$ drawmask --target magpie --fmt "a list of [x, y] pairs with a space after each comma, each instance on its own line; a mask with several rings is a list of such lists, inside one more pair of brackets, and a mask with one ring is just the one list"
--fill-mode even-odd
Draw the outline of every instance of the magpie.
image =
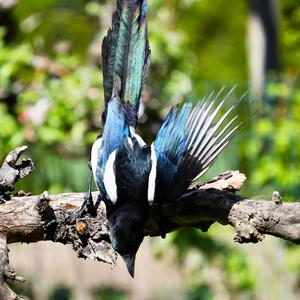
[[178, 106], [173, 107], [167, 115], [152, 145], [147, 145], [136, 132], [139, 108], [150, 60], [150, 51], [148, 39], [146, 16], [147, 8], [146, 0], [117, 0], [117, 7], [112, 19], [112, 25], [102, 43], [102, 55], [105, 107], [102, 117], [104, 127], [103, 134], [93, 144], [91, 154], [91, 164], [93, 176], [97, 187], [106, 205], [112, 246], [123, 258], [131, 276], [134, 277], [135, 256], [144, 237], [144, 228], [152, 205], [175, 200], [186, 191], [192, 182], [204, 174], [235, 135], [240, 124], [237, 120], [236, 109], [237, 104], [232, 105], [229, 109], [224, 112], [223, 107], [226, 100], [232, 94], [233, 88], [223, 97], [223, 90], [216, 94], [212, 94], [198, 102], [195, 107], [190, 103], [184, 103], [180, 110]]

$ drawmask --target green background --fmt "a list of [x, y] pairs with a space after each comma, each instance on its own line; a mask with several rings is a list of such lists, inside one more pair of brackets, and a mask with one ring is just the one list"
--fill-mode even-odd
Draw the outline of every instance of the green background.
[[[103, 107], [103, 91], [101, 65], [101, 41], [109, 26], [114, 5], [111, 1], [49, 0], [38, 1], [21, 0], [10, 10], [8, 19], [2, 22], [6, 26], [0, 27], [0, 156], [1, 160], [12, 148], [25, 144], [29, 146], [28, 154], [35, 161], [36, 171], [19, 184], [18, 188], [38, 194], [45, 190], [56, 193], [87, 190], [88, 162], [91, 145], [97, 136], [101, 125], [100, 118]], [[241, 96], [249, 87], [246, 36], [249, 8], [246, 1], [172, 0], [168, 1], [154, 0], [149, 2], [148, 22], [152, 59], [147, 85], [144, 93], [145, 113], [138, 131], [150, 144], [165, 115], [172, 105], [186, 101], [195, 102], [211, 91], [220, 89], [224, 85], [229, 88], [236, 84], [235, 98]], [[300, 194], [300, 87], [299, 82], [300, 60], [300, 7], [295, 0], [283, 0], [279, 3], [279, 48], [281, 71], [275, 77], [279, 79], [267, 85], [265, 101], [259, 105], [252, 100], [250, 92], [240, 106], [240, 115], [245, 121], [243, 129], [204, 178], [209, 178], [229, 169], [239, 169], [249, 177], [241, 193], [253, 198], [270, 199], [273, 190], [280, 191], [285, 201], [298, 201]], [[262, 262], [259, 251], [255, 252], [255, 247], [234, 245], [232, 229], [214, 224], [207, 234], [198, 230], [186, 229], [169, 234], [165, 240], [157, 239], [151, 243], [158, 260], [167, 255], [169, 248], [176, 249], [174, 263], [186, 274], [182, 279], [185, 288], [179, 299], [222, 299], [218, 290], [220, 283], [229, 299], [296, 299], [300, 294], [300, 249], [289, 242], [269, 238], [263, 249], [271, 258], [278, 251], [282, 254], [279, 261]], [[95, 299], [130, 299], [130, 295], [114, 286], [95, 291]], [[48, 299], [72, 299], [72, 289], [62, 284], [47, 295]], [[261, 286], [262, 275], [266, 267], [273, 276], [268, 277], [269, 292]], [[20, 286], [25, 294], [31, 295], [30, 280], [27, 285]], [[214, 269], [211, 276], [206, 273]]]

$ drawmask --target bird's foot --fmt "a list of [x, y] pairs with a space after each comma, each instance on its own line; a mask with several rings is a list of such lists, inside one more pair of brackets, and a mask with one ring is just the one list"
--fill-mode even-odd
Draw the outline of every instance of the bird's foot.
[[71, 212], [67, 219], [67, 223], [69, 224], [73, 224], [77, 222], [75, 221], [83, 216], [83, 211], [84, 209], [81, 205], [81, 207], [76, 209]]
[[76, 222], [76, 220], [83, 217], [84, 215], [89, 214], [92, 216], [96, 216], [96, 208], [93, 202], [93, 199], [91, 193], [87, 192], [84, 196], [84, 200], [81, 206], [73, 211], [68, 218], [68, 223], [72, 224]]
[[97, 212], [96, 211], [96, 206], [94, 204], [92, 195], [90, 191], [88, 191], [84, 196], [84, 202], [82, 206], [82, 209], [86, 208], [88, 214], [90, 214], [92, 216], [96, 216]]
[[[88, 191], [85, 193], [84, 198], [84, 202], [82, 206], [83, 208], [84, 206], [87, 208], [87, 212], [92, 216], [96, 216], [97, 212], [97, 209], [93, 201], [92, 192], [92, 177], [93, 179], [92, 170], [91, 161], [89, 161], [88, 164], [88, 166], [90, 170], [90, 175], [88, 181]], [[97, 205], [97, 202], [96, 203]]]
[[[92, 216], [96, 216], [97, 214], [97, 209], [93, 201], [92, 192], [92, 172], [90, 172], [90, 174], [88, 180], [88, 189], [84, 196], [83, 202], [81, 207], [77, 209], [74, 210], [70, 215], [68, 219], [69, 223], [71, 224], [75, 223], [76, 220], [82, 217], [86, 214], [88, 214]], [[90, 171], [92, 171], [90, 160], [88, 164]]]

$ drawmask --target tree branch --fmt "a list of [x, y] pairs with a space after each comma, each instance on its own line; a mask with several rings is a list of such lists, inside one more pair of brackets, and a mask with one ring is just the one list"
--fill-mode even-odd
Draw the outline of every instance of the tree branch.
[[[217, 222], [224, 225], [230, 225], [234, 227], [236, 231], [234, 240], [240, 243], [257, 242], [262, 240], [265, 234], [276, 236], [296, 243], [300, 243], [300, 202], [284, 203], [278, 200], [278, 192], [273, 192], [273, 196], [271, 201], [265, 200], [253, 200], [242, 197], [229, 192], [212, 189], [208, 190], [193, 190], [188, 192], [174, 202], [166, 204], [160, 207], [160, 213], [163, 217], [164, 227], [168, 232], [184, 226], [201, 228], [202, 222]], [[159, 228], [156, 221], [153, 222], [154, 216], [152, 215], [149, 220], [147, 226], [147, 233], [152, 236], [157, 235]]]
[[0, 196], [5, 194], [6, 192], [10, 192], [14, 190], [15, 185], [19, 180], [32, 173], [34, 169], [34, 165], [31, 159], [23, 159], [21, 163], [17, 165], [17, 162], [23, 153], [27, 150], [27, 146], [23, 146], [17, 148], [9, 153], [5, 159], [0, 170]]
[[[235, 194], [242, 186], [246, 177], [237, 171], [229, 171], [203, 184], [195, 184], [183, 195], [175, 201], [158, 206], [153, 206], [147, 223], [145, 227], [145, 235], [156, 236], [162, 235], [182, 227], [195, 227], [207, 232], [210, 225], [215, 222], [233, 226], [236, 231], [234, 240], [240, 243], [261, 241], [265, 234], [276, 236], [300, 244], [300, 202], [288, 203], [283, 203], [278, 192], [274, 192], [271, 201], [263, 200], [252, 200]], [[45, 192], [40, 196], [25, 195], [19, 193], [0, 204], [0, 299], [19, 299], [6, 285], [6, 279], [20, 279], [9, 266], [6, 243], [21, 242], [36, 242], [42, 240], [49, 240], [66, 244], [70, 244], [80, 257], [92, 259], [115, 265], [116, 255], [110, 243], [108, 226], [104, 204], [97, 200], [98, 192], [93, 192], [93, 199], [97, 209], [97, 216], [91, 216], [85, 209], [79, 219], [73, 218], [80, 209], [84, 198], [84, 193], [73, 193], [52, 195]], [[21, 164], [17, 165], [17, 160], [27, 147], [20, 147], [10, 153], [5, 160], [0, 170], [0, 195], [7, 199], [7, 192], [13, 190], [15, 184], [18, 180], [31, 173], [34, 167], [30, 159], [23, 160]], [[7, 298], [2, 296], [4, 292]]]

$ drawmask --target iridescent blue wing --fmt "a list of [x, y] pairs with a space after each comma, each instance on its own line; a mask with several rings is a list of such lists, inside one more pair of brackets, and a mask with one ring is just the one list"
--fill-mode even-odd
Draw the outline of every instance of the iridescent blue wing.
[[108, 104], [106, 122], [102, 138], [97, 140], [93, 145], [91, 159], [92, 168], [96, 184], [104, 199], [109, 200], [113, 203], [115, 203], [117, 199], [117, 191], [115, 177], [114, 160], [115, 162], [116, 151], [124, 141], [130, 137], [130, 132], [124, 108], [118, 97], [114, 97]]
[[222, 107], [229, 96], [232, 92], [233, 88], [222, 100], [218, 102], [222, 89], [213, 99], [213, 94], [199, 102], [195, 108], [192, 108], [191, 104], [185, 104], [180, 111], [175, 107], [171, 109], [164, 122], [154, 142], [154, 147], [156, 155], [156, 163], [155, 192], [154, 201], [169, 201], [177, 197], [188, 188], [191, 182], [204, 174], [210, 167], [221, 152], [234, 136], [240, 124], [234, 124], [238, 116], [230, 116], [237, 104], [232, 106], [222, 115], [220, 113]]

